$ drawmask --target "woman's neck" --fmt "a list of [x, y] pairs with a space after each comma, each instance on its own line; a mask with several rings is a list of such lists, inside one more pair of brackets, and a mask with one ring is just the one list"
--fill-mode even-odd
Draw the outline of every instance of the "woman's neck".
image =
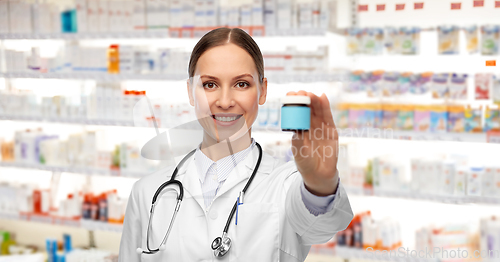
[[219, 160], [230, 155], [241, 151], [247, 148], [251, 145], [251, 129], [246, 134], [239, 138], [231, 141], [225, 140], [219, 142], [205, 132], [201, 146], [201, 151], [214, 162]]

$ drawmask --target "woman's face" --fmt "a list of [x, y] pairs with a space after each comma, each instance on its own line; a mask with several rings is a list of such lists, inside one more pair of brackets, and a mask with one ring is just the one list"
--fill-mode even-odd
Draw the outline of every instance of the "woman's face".
[[258, 111], [258, 105], [264, 104], [267, 92], [267, 79], [261, 85], [258, 80], [258, 73], [253, 59], [245, 50], [232, 43], [228, 43], [210, 49], [204, 52], [197, 62], [194, 77], [188, 81], [188, 89], [190, 104], [195, 107], [196, 116], [205, 131], [218, 142], [228, 139], [235, 140], [247, 133], [256, 119]]

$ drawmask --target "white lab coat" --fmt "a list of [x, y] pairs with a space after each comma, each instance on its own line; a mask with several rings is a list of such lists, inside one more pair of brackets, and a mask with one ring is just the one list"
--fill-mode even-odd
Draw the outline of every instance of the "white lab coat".
[[[221, 235], [230, 212], [240, 192], [247, 182], [258, 159], [258, 148], [254, 147], [251, 153], [233, 169], [217, 194], [208, 210], [205, 209], [202, 191], [193, 155], [184, 164], [175, 178], [183, 183], [184, 189], [184, 198], [166, 245], [166, 249], [153, 255], [135, 253], [138, 246], [146, 250], [146, 235], [152, 198], [158, 187], [171, 177], [174, 167], [165, 168], [141, 179], [134, 184], [128, 203], [124, 222], [118, 261], [124, 262], [147, 261], [269, 261], [304, 261], [312, 245], [328, 242], [337, 232], [345, 229], [354, 216], [345, 190], [340, 183], [334, 202], [332, 210], [319, 216], [312, 215], [306, 208], [301, 198], [300, 183], [304, 182], [293, 161], [285, 163], [263, 152], [262, 161], [259, 169], [244, 197], [244, 204], [239, 206], [237, 226], [233, 218], [227, 235], [232, 239], [232, 248], [223, 258], [215, 258], [211, 246], [212, 241]], [[163, 195], [155, 212], [150, 239], [150, 249], [156, 249], [163, 238], [168, 227], [172, 212], [163, 214], [159, 207], [163, 204], [173, 210], [175, 194], [172, 190]]]

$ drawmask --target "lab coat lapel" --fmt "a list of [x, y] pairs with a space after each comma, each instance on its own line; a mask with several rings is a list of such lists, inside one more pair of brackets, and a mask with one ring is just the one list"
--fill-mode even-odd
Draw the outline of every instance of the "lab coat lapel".
[[178, 173], [178, 180], [183, 184], [184, 190], [188, 192], [190, 195], [185, 194], [184, 197], [190, 197], [194, 198], [199, 205], [202, 210], [205, 210], [205, 206], [204, 202], [203, 195], [197, 172], [194, 156], [192, 156], [188, 162], [186, 160], [185, 167], [181, 169]]
[[[216, 195], [214, 201], [221, 196], [243, 181], [250, 177], [256, 164], [258, 159], [259, 153], [257, 146], [255, 146], [250, 154], [235, 167], [230, 173], [228, 177]], [[251, 185], [248, 190], [251, 191], [253, 187], [260, 183], [265, 176], [261, 175], [268, 175], [272, 171], [274, 159], [262, 151], [262, 159], [257, 173], [253, 180]], [[244, 189], [244, 185], [242, 185], [241, 188], [238, 188], [238, 192]]]

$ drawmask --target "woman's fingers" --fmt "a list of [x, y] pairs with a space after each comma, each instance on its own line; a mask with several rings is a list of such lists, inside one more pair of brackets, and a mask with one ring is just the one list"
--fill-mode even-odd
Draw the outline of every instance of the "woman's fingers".
[[311, 124], [314, 126], [320, 125], [323, 120], [323, 112], [321, 104], [319, 97], [314, 94], [308, 91], [307, 95], [311, 98], [311, 102], [310, 106], [311, 110]]
[[329, 101], [324, 92], [320, 98], [322, 106], [323, 118], [323, 122], [329, 126], [333, 128], [336, 128], [334, 123]]

